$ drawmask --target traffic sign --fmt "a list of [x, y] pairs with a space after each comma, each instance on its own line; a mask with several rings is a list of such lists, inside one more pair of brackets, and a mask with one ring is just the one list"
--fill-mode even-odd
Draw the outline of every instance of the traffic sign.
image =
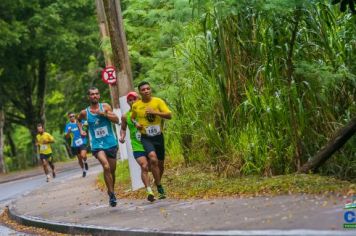
[[117, 80], [116, 76], [116, 72], [114, 67], [113, 66], [110, 66], [106, 67], [106, 68], [102, 70], [102, 79], [104, 83], [109, 84], [115, 84]]

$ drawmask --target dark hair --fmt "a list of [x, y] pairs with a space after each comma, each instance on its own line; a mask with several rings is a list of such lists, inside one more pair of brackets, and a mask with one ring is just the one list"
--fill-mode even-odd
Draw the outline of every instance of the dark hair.
[[138, 87], [138, 90], [140, 90], [140, 88], [144, 85], [149, 85], [150, 87], [150, 83], [146, 81], [143, 81], [139, 83], [137, 87]]
[[38, 123], [37, 126], [38, 127], [42, 127], [43, 129], [43, 124], [42, 123]]
[[90, 87], [87, 92], [87, 95], [90, 95], [90, 91], [94, 90], [98, 90], [99, 92], [99, 89], [95, 87]]
[[75, 114], [75, 113], [71, 111], [72, 112], [68, 112], [67, 114], [68, 116], [72, 114], [76, 115]]

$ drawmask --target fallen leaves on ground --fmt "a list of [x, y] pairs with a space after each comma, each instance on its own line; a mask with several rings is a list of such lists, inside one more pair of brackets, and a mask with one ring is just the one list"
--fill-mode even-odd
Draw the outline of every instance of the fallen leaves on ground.
[[22, 225], [11, 219], [10, 218], [8, 214], [8, 209], [6, 208], [2, 213], [0, 216], [0, 224], [4, 225], [7, 227], [19, 232], [36, 235], [45, 236], [65, 236], [70, 234], [64, 234], [55, 232], [40, 228], [26, 226]]

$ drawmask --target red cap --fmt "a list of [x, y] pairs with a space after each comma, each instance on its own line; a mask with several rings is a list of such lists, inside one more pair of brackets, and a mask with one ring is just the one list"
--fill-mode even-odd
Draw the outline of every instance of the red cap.
[[129, 92], [126, 97], [128, 101], [129, 97], [133, 97], [138, 98], [138, 94], [137, 93], [133, 91], [134, 92]]

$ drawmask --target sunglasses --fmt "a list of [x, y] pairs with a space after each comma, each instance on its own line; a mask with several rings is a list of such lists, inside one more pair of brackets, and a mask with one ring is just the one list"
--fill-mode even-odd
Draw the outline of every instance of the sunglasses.
[[76, 116], [75, 115], [71, 115], [68, 117], [72, 118]]

